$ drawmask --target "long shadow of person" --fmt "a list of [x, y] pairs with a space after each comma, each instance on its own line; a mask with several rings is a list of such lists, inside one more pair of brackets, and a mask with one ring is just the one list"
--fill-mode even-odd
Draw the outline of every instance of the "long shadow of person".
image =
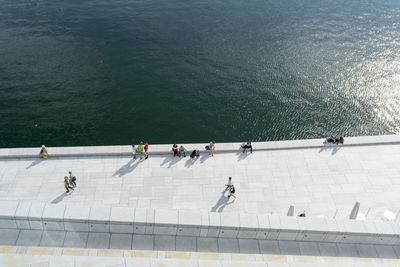
[[[228, 202], [228, 198], [225, 195], [226, 190], [222, 192], [220, 197], [215, 205], [211, 208], [211, 212], [216, 212], [218, 208], [219, 208], [224, 205]], [[218, 212], [220, 212], [219, 210]]]
[[217, 211], [220, 212], [222, 212], [225, 207], [234, 203], [236, 199], [232, 200], [234, 201], [228, 202], [228, 200], [222, 205], [221, 205]]
[[42, 159], [37, 159], [33, 161], [27, 168], [28, 169], [33, 167], [39, 164], [43, 161], [45, 160]]
[[179, 160], [180, 162], [180, 157], [174, 156], [176, 157], [171, 157], [167, 156], [161, 164], [161, 166], [163, 166], [167, 164], [168, 162], [168, 168], [169, 168], [173, 165], [177, 163]]
[[331, 150], [331, 155], [333, 155], [337, 153], [337, 152], [342, 146], [331, 144], [324, 144], [319, 151], [320, 154], [321, 152]]
[[205, 154], [205, 155], [200, 156], [200, 163], [203, 163], [210, 158], [209, 154]]
[[145, 160], [141, 160], [137, 159], [136, 160], [132, 159], [124, 165], [119, 168], [121, 169], [119, 169], [112, 175], [113, 177], [118, 176], [120, 177], [131, 172], [136, 168], [137, 168], [140, 163], [144, 161]]
[[62, 201], [64, 197], [69, 196], [72, 192], [70, 191], [71, 193], [69, 193], [65, 192], [60, 195], [51, 201], [52, 204], [56, 204]]
[[240, 161], [245, 159], [251, 154], [247, 152], [247, 151], [243, 153], [244, 152], [240, 151], [236, 154], [238, 155], [238, 161]]
[[187, 168], [188, 168], [194, 165], [195, 161], [195, 160], [189, 158], [185, 163], [184, 167], [185, 166]]

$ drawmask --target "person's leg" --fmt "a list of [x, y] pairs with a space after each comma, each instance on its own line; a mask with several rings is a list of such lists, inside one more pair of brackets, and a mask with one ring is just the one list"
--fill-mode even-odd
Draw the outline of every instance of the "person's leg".
[[250, 146], [250, 151], [252, 154], [252, 146]]
[[178, 151], [178, 157], [181, 157], [181, 151]]

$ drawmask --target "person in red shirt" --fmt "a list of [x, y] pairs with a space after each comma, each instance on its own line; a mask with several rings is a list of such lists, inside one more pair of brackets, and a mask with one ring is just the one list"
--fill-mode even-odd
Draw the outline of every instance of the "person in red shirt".
[[172, 148], [173, 154], [174, 152], [174, 157], [177, 156], [178, 156], [178, 148], [177, 144], [174, 144]]
[[148, 159], [149, 153], [148, 154], [148, 149], [149, 145], [147, 141], [144, 142], [145, 144], [144, 148], [145, 152], [145, 159]]

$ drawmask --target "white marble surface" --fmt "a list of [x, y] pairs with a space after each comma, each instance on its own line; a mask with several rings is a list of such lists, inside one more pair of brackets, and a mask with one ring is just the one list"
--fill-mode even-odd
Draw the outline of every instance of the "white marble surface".
[[[24, 158], [14, 159], [0, 159], [0, 199], [38, 201], [50, 203], [77, 203], [132, 207], [137, 208], [155, 208], [199, 210], [220, 212], [277, 213], [286, 213], [289, 206], [294, 205], [296, 214], [305, 210], [308, 216], [319, 216], [330, 218], [336, 215], [346, 217], [356, 201], [361, 202], [361, 209], [371, 209], [369, 213], [376, 216], [375, 209], [387, 209], [397, 213], [400, 209], [400, 185], [399, 172], [400, 148], [399, 144], [387, 145], [347, 146], [330, 146], [316, 148], [264, 151], [255, 151], [251, 154], [235, 153], [218, 153], [218, 142], [215, 157], [210, 157], [204, 152], [197, 161], [193, 162], [188, 158], [173, 158], [172, 155], [152, 156], [147, 160], [134, 161], [129, 157], [105, 156], [84, 157], [52, 158], [45, 160]], [[72, 194], [64, 194], [63, 178], [70, 169], [77, 177], [78, 186]], [[227, 193], [222, 194], [229, 176], [233, 177], [237, 199], [232, 199], [228, 202], [226, 197]], [[288, 141], [293, 145], [297, 141]]]

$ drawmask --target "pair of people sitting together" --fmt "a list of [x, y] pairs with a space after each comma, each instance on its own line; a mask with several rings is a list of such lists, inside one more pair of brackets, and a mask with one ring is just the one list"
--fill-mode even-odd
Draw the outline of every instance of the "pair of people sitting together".
[[339, 144], [344, 144], [344, 138], [342, 136], [338, 137], [330, 136], [331, 137], [327, 137], [324, 143], [331, 143], [339, 145], [337, 144], [341, 143]]

